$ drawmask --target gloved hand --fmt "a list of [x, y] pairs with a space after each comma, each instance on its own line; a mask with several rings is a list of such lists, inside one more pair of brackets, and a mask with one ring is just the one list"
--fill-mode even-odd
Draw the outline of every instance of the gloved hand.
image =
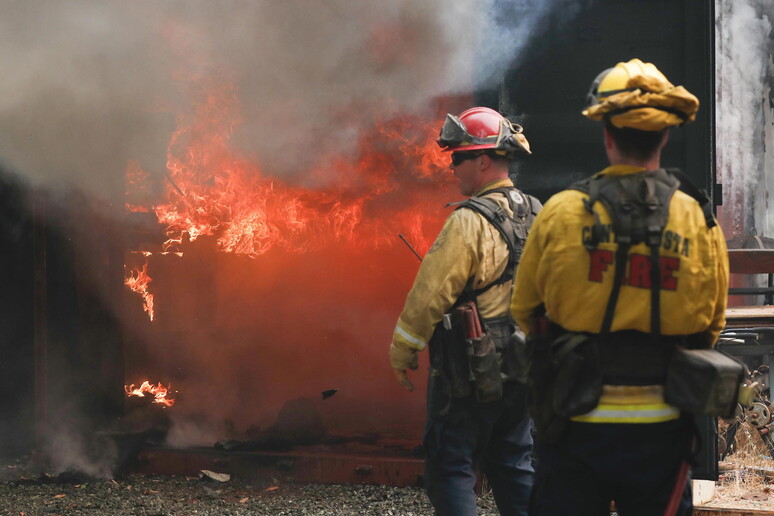
[[418, 367], [418, 357], [417, 350], [403, 347], [392, 342], [389, 351], [390, 361], [397, 380], [403, 388], [410, 391], [414, 391], [414, 385], [408, 378], [406, 369], [416, 370]]

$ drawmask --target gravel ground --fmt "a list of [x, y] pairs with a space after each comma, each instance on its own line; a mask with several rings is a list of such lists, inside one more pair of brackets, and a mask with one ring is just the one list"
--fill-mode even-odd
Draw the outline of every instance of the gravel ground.
[[[54, 515], [139, 515], [143, 516], [204, 515], [242, 515], [297, 516], [331, 515], [430, 516], [433, 512], [424, 492], [417, 488], [400, 488], [360, 485], [323, 485], [280, 483], [246, 483], [234, 478], [226, 482], [209, 481], [188, 477], [130, 475], [119, 480], [91, 480], [65, 475], [54, 477], [31, 473], [21, 461], [0, 461], [0, 514], [23, 516]], [[498, 514], [490, 494], [479, 498], [480, 515], [493, 516]]]
[[[28, 459], [0, 459], [0, 515], [29, 516], [68, 515], [164, 516], [213, 515], [306, 516], [326, 515], [345, 516], [432, 516], [433, 511], [422, 489], [363, 485], [327, 485], [280, 482], [246, 482], [236, 478], [223, 482], [192, 477], [129, 475], [117, 480], [96, 480], [66, 473], [53, 477], [33, 470]], [[726, 472], [716, 486], [715, 497], [706, 507], [774, 511], [774, 501], [768, 481], [760, 476], [749, 475], [742, 477]], [[485, 494], [478, 499], [479, 516], [498, 516], [492, 495]]]

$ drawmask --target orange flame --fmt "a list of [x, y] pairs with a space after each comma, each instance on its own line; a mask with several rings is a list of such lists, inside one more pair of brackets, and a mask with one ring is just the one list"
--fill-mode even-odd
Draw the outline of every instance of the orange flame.
[[147, 380], [142, 383], [140, 387], [136, 388], [134, 384], [129, 385], [125, 385], [125, 391], [128, 397], [129, 396], [145, 397], [146, 393], [154, 396], [153, 403], [161, 404], [165, 407], [170, 407], [174, 405], [176, 399], [168, 398], [169, 389], [162, 384], [152, 385]]
[[152, 322], [155, 316], [154, 307], [154, 296], [149, 291], [148, 286], [152, 279], [147, 273], [148, 263], [147, 260], [141, 269], [132, 268], [123, 283], [143, 298], [143, 308]]
[[[225, 83], [200, 89], [201, 100], [190, 115], [178, 114], [178, 127], [170, 137], [163, 183], [167, 199], [150, 207], [167, 230], [163, 251], [181, 254], [187, 244], [202, 236], [214, 237], [220, 251], [256, 257], [276, 247], [295, 253], [303, 253], [327, 244], [346, 242], [350, 248], [383, 248], [401, 244], [396, 235], [405, 234], [420, 253], [426, 252], [445, 215], [439, 208], [448, 200], [440, 187], [454, 181], [447, 167], [448, 158], [435, 143], [437, 129], [415, 114], [375, 122], [373, 131], [354, 143], [352, 156], [326, 155], [303, 176], [311, 183], [327, 187], [305, 187], [264, 175], [258, 165], [240, 156], [228, 143], [240, 118], [235, 88]], [[129, 210], [141, 212], [151, 190], [144, 185], [152, 177], [135, 161], [130, 161], [127, 168]], [[147, 262], [141, 269], [133, 268], [124, 283], [143, 298], [145, 313], [154, 321], [153, 295], [148, 292]]]
[[[409, 115], [378, 122], [372, 134], [356, 142], [355, 157], [327, 156], [304, 176], [310, 180], [334, 185], [324, 189], [307, 188], [264, 175], [258, 165], [239, 156], [228, 144], [239, 119], [237, 97], [233, 87], [223, 85], [206, 90], [192, 117], [179, 116], [180, 126], [172, 135], [168, 146], [166, 180], [166, 200], [153, 207], [159, 221], [166, 226], [165, 251], [178, 250], [187, 243], [205, 235], [215, 237], [220, 251], [258, 256], [276, 246], [292, 252], [305, 252], [328, 242], [346, 241], [361, 246], [380, 248], [399, 244], [396, 234], [408, 234], [421, 251], [430, 247], [422, 227], [438, 218], [424, 215], [407, 192], [418, 187], [427, 192], [431, 183], [436, 185], [451, 181], [443, 156], [434, 141], [437, 130]], [[133, 187], [145, 177], [137, 162], [131, 162], [126, 171]], [[131, 204], [127, 208], [138, 211], [138, 206]]]

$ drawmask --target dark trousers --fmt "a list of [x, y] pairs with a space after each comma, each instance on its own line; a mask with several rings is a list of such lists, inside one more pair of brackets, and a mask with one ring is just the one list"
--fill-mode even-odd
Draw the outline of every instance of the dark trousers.
[[431, 376], [428, 386], [428, 418], [424, 434], [425, 460], [425, 488], [438, 516], [476, 516], [476, 496], [474, 490], [477, 468], [486, 475], [501, 515], [508, 516], [526, 515], [533, 482], [531, 422], [526, 410], [526, 387], [513, 381], [505, 384], [503, 400], [489, 403], [479, 403], [472, 397], [453, 399], [444, 394], [440, 378]]
[[[604, 424], [571, 422], [558, 442], [550, 444], [541, 443], [538, 435], [536, 441], [536, 475], [530, 514], [534, 516], [608, 516], [610, 500], [615, 500], [619, 516], [662, 516], [675, 487], [681, 463], [690, 459], [692, 434], [690, 422], [682, 420], [650, 424]], [[676, 516], [688, 516], [692, 515], [692, 498], [689, 479], [680, 488], [682, 493]]]

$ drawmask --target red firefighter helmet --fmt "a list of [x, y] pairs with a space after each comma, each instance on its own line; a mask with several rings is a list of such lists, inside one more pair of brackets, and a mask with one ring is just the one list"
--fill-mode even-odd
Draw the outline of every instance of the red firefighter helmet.
[[499, 155], [511, 158], [519, 152], [531, 153], [527, 139], [523, 134], [523, 129], [520, 125], [513, 123], [495, 110], [485, 107], [475, 107], [465, 111], [458, 117], [448, 113], [437, 142], [444, 152], [464, 152], [478, 150], [491, 150]]

